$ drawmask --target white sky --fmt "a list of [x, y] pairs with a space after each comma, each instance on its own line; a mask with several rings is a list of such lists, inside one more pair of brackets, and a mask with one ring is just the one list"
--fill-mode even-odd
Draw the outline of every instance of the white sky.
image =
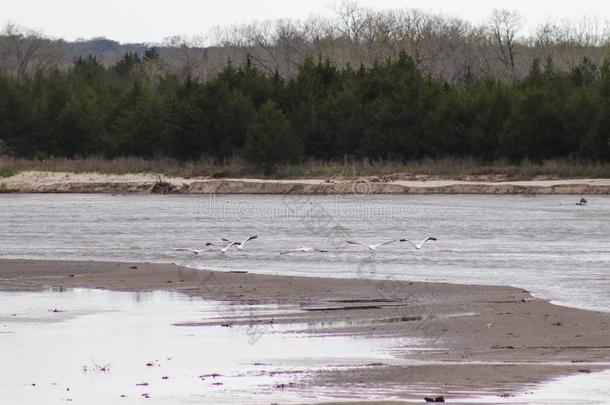
[[[327, 15], [332, 13], [333, 0], [302, 0], [296, 1], [278, 0], [95, 0], [0, 0], [0, 23], [13, 22], [26, 27], [41, 30], [48, 36], [70, 40], [102, 36], [124, 42], [158, 42], [167, 36], [205, 34], [214, 26], [278, 18], [304, 19], [311, 15]], [[603, 20], [610, 19], [610, 0], [488, 0], [360, 0], [359, 4], [376, 9], [410, 7], [443, 12], [450, 15], [463, 17], [476, 23], [480, 22], [495, 8], [517, 10], [526, 17], [530, 27], [549, 19], [575, 18], [583, 15], [596, 16]]]

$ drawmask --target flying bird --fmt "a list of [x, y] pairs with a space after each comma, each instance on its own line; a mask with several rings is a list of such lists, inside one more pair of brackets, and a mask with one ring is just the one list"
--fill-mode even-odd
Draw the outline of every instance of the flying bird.
[[281, 255], [285, 255], [285, 254], [302, 252], [307, 253], [315, 252], [322, 253], [327, 253], [328, 251], [326, 250], [308, 247], [303, 247], [295, 249], [280, 252]]
[[243, 250], [245, 246], [245, 244], [251, 240], [257, 239], [258, 238], [257, 234], [246, 239], [241, 242], [238, 242], [232, 241], [224, 238], [221, 240], [228, 243], [232, 243], [238, 250]]
[[224, 254], [232, 247], [236, 245], [236, 243], [234, 242], [230, 242], [227, 246], [223, 247], [214, 243], [209, 243], [211, 242], [205, 244], [208, 247], [213, 247], [218, 250], [223, 254]]
[[424, 245], [425, 244], [430, 241], [436, 241], [438, 240], [434, 237], [429, 237], [425, 239], [418, 243], [415, 243], [407, 239], [401, 239], [400, 242], [406, 242], [410, 244], [416, 248], [418, 250], [420, 250]]
[[349, 241], [349, 239], [346, 243], [365, 247], [372, 251], [376, 251], [379, 247], [390, 244], [396, 242], [396, 240], [393, 240], [381, 243], [375, 244], [369, 244], [353, 241]]

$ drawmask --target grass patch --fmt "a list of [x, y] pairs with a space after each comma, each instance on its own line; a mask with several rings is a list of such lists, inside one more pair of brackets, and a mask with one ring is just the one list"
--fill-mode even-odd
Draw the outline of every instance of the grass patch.
[[20, 173], [20, 171], [12, 158], [5, 157], [0, 154], [0, 178], [5, 178], [14, 176]]
[[6, 178], [14, 176], [20, 173], [20, 170], [15, 167], [7, 166], [9, 167], [1, 167], [0, 165], [0, 178]]
[[0, 177], [9, 177], [28, 170], [55, 172], [122, 174], [147, 173], [164, 176], [226, 178], [256, 178], [301, 179], [311, 178], [326, 179], [356, 179], [362, 177], [377, 176], [381, 178], [418, 179], [493, 180], [569, 179], [584, 178], [610, 178], [610, 163], [583, 162], [566, 160], [553, 160], [537, 163], [525, 161], [520, 163], [511, 163], [506, 161], [482, 162], [470, 159], [429, 159], [405, 162], [360, 160], [346, 160], [342, 162], [309, 160], [301, 163], [278, 166], [272, 175], [266, 175], [263, 169], [236, 158], [220, 164], [208, 159], [186, 162], [170, 159], [149, 160], [138, 158], [103, 159], [99, 158], [76, 159], [54, 158], [39, 160], [31, 160], [0, 157]]

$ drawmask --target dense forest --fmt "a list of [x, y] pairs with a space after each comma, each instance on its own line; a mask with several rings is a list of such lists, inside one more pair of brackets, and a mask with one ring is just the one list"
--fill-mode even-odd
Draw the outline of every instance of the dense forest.
[[411, 56], [402, 51], [396, 58], [368, 66], [339, 68], [326, 59], [307, 57], [291, 79], [264, 72], [250, 60], [238, 67], [229, 62], [216, 78], [207, 81], [163, 72], [158, 52], [153, 48], [140, 55], [128, 52], [116, 65], [107, 68], [94, 57], [79, 58], [69, 70], [54, 70], [23, 77], [0, 74], [0, 149], [15, 156], [34, 158], [53, 156], [79, 157], [96, 156], [106, 157], [135, 156], [148, 158], [169, 157], [185, 160], [209, 157], [220, 161], [239, 156], [272, 170], [275, 164], [307, 158], [335, 160], [347, 157], [402, 160], [443, 157], [469, 157], [482, 160], [504, 158], [515, 161], [569, 158], [602, 161], [610, 161], [610, 59], [598, 66], [586, 58], [568, 72], [555, 70], [552, 59], [534, 61], [525, 77], [511, 82], [478, 77], [467, 72], [459, 81], [450, 82], [422, 73]]
[[102, 38], [68, 43], [8, 23], [0, 35], [0, 154], [26, 158], [67, 157], [115, 157], [172, 158], [184, 161], [206, 158], [221, 162], [241, 157], [270, 171], [278, 164], [313, 159], [328, 161], [355, 159], [409, 161], [414, 159], [465, 158], [480, 161], [540, 161], [557, 158], [597, 162], [610, 162], [610, 25], [590, 18], [541, 24], [528, 36], [523, 35], [525, 22], [518, 13], [496, 9], [485, 23], [477, 26], [463, 20], [412, 9], [371, 10], [345, 0], [336, 7], [335, 17], [313, 17], [304, 21], [280, 20], [213, 29], [209, 37], [171, 37], [156, 45], [122, 44]]

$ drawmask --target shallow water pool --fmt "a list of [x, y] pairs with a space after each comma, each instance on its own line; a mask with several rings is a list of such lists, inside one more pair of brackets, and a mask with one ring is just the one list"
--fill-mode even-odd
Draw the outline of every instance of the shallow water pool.
[[298, 384], [299, 380], [317, 371], [394, 361], [387, 348], [394, 344], [416, 344], [405, 339], [372, 340], [342, 336], [326, 336], [303, 333], [306, 325], [265, 325], [182, 327], [174, 324], [185, 322], [213, 322], [227, 316], [246, 318], [259, 314], [292, 311], [271, 306], [245, 306], [206, 301], [168, 292], [134, 293], [79, 289], [61, 291], [29, 292], [0, 292], [0, 404], [43, 404], [67, 401], [76, 403], [103, 404], [140, 400], [145, 397], [152, 403], [259, 403], [268, 403], [271, 398], [285, 402], [299, 402], [292, 390], [282, 390], [282, 384]]

